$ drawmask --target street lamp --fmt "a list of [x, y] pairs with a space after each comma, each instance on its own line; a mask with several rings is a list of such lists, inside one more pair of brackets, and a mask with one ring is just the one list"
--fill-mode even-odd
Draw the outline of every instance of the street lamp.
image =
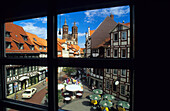
[[114, 84], [117, 85], [119, 85], [120, 81], [120, 77], [118, 77]]

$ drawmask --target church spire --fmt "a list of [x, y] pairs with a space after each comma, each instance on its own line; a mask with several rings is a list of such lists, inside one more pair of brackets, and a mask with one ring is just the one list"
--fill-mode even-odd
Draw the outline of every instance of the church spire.
[[67, 25], [66, 19], [65, 17], [65, 21], [64, 25]]

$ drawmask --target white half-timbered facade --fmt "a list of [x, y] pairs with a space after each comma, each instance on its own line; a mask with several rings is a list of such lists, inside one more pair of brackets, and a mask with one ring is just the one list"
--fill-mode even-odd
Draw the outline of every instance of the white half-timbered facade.
[[[111, 94], [115, 96], [116, 98], [121, 100], [128, 101], [129, 103], [130, 91], [130, 74], [129, 69], [104, 69], [104, 79], [103, 84], [104, 88], [103, 89], [105, 93]], [[122, 58], [120, 59], [126, 58], [130, 58], [130, 23], [122, 24], [124, 23], [118, 23], [116, 27], [114, 27], [112, 31], [110, 33], [110, 46], [109, 44], [105, 51], [105, 57], [108, 58]], [[116, 80], [117, 82], [119, 84], [116, 84]]]

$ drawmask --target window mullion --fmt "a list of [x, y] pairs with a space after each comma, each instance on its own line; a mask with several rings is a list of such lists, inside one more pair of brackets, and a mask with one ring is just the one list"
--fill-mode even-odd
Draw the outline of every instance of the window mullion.
[[57, 91], [57, 68], [55, 63], [54, 65], [54, 59], [56, 59], [57, 55], [57, 38], [56, 34], [57, 28], [57, 20], [56, 20], [57, 18], [54, 10], [53, 9], [49, 9], [48, 15], [47, 18], [47, 41], [48, 49], [47, 53], [48, 67], [48, 87], [49, 85], [48, 90], [48, 107], [49, 111], [54, 111], [58, 110], [57, 99], [58, 96]]

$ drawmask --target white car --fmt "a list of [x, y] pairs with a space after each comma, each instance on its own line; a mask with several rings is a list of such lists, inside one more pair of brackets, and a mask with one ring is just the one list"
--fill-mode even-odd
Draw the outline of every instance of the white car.
[[36, 93], [37, 89], [35, 88], [29, 88], [31, 89], [26, 89], [22, 95], [22, 98], [30, 98]]

